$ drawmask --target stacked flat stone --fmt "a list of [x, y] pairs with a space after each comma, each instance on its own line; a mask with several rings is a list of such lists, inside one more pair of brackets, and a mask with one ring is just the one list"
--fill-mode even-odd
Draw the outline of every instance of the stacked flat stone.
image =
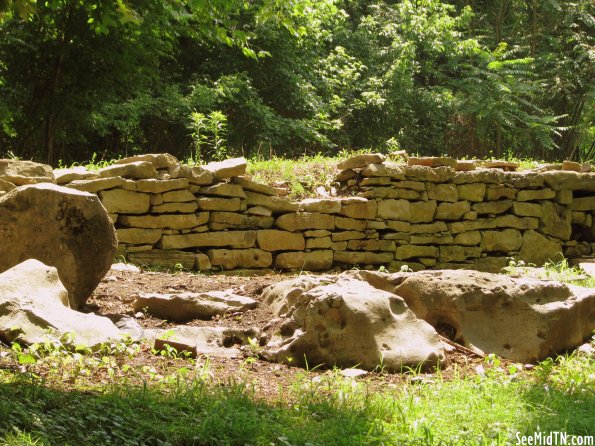
[[508, 256], [540, 265], [563, 252], [568, 256], [590, 255], [595, 246], [581, 239], [594, 241], [595, 174], [579, 172], [575, 165], [568, 164], [564, 171], [516, 172], [512, 163], [492, 163], [491, 167], [477, 167], [477, 163], [443, 157], [409, 158], [406, 165], [387, 161], [382, 154], [361, 154], [341, 162], [337, 179], [348, 196], [337, 198], [305, 199], [296, 203], [284, 197], [285, 190], [253, 182], [246, 174], [246, 159], [237, 158], [201, 166], [186, 166], [169, 154], [149, 154], [124, 159], [94, 173], [80, 168], [54, 170], [54, 176], [59, 184], [98, 194], [116, 226], [121, 254], [137, 264], [174, 266], [179, 264], [188, 269], [209, 270], [261, 269], [266, 268], [320, 271], [335, 267], [348, 268], [354, 266], [379, 268], [380, 264], [393, 271], [406, 264], [413, 269], [438, 268], [473, 268], [486, 271], [495, 271], [506, 265]]

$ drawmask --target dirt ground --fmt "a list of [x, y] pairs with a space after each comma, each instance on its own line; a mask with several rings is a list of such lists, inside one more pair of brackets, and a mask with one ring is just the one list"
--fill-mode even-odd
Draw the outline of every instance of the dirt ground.
[[[123, 315], [134, 316], [143, 328], [169, 328], [179, 325], [153, 316], [133, 311], [133, 304], [139, 292], [150, 292], [163, 293], [185, 291], [192, 292], [222, 290], [231, 290], [236, 294], [247, 296], [260, 301], [263, 290], [269, 285], [293, 277], [292, 275], [271, 273], [266, 275], [246, 276], [214, 274], [210, 275], [183, 273], [114, 271], [110, 269], [82, 310], [109, 317], [115, 321]], [[216, 358], [197, 357], [194, 367], [199, 367], [208, 361], [211, 378], [220, 383], [235, 382], [240, 381], [251, 385], [258, 396], [268, 400], [277, 400], [287, 387], [295, 383], [298, 375], [304, 376], [304, 370], [298, 367], [272, 363], [259, 359], [252, 358], [247, 361], [248, 355], [247, 348], [244, 354], [230, 358]], [[227, 315], [207, 321], [195, 320], [189, 321], [186, 325], [199, 326], [223, 326], [233, 328], [263, 328], [273, 317], [272, 313], [265, 303], [260, 303], [256, 308], [241, 315]], [[483, 358], [461, 348], [447, 352], [447, 364], [440, 373], [443, 379], [449, 379], [454, 373], [475, 374], [485, 362]], [[393, 374], [380, 371], [368, 373], [359, 378], [378, 388], [394, 388], [411, 380], [418, 381], [435, 379], [432, 374]], [[134, 360], [152, 365], [159, 364], [162, 368], [163, 361], [157, 361], [148, 348]], [[307, 379], [321, 380], [321, 375], [333, 373], [331, 371], [318, 368], [307, 372]], [[179, 366], [179, 362], [171, 361], [170, 366]]]

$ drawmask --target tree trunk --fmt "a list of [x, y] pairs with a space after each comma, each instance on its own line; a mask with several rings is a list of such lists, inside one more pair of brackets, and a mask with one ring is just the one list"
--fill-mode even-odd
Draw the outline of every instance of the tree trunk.
[[498, 160], [501, 157], [502, 151], [502, 128], [500, 123], [496, 123], [496, 151], [495, 155]]
[[502, 29], [504, 21], [509, 0], [499, 0], [499, 6], [498, 11], [496, 15], [495, 30], [495, 34], [496, 46], [502, 41], [503, 36]]
[[532, 0], [532, 25], [531, 48], [531, 58], [535, 58], [536, 54], [537, 40], [537, 2], [536, 0]]

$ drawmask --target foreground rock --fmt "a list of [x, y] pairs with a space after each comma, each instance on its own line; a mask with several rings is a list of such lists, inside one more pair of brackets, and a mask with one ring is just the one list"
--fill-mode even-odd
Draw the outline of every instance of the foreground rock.
[[68, 291], [70, 306], [75, 309], [83, 305], [110, 267], [116, 251], [117, 242], [113, 226], [104, 207], [97, 196], [52, 184], [35, 184], [17, 188], [0, 197], [0, 244], [2, 251], [0, 258], [0, 273], [30, 258], [34, 258], [57, 268], [61, 280]]
[[93, 346], [120, 338], [122, 333], [109, 319], [91, 314], [83, 314], [69, 308], [68, 292], [60, 281], [57, 270], [32, 258], [0, 274], [0, 340], [7, 343], [15, 341], [30, 344], [47, 341], [62, 341], [66, 335], [73, 335], [72, 341], [77, 345]]
[[0, 159], [0, 180], [9, 182], [17, 186], [28, 184], [41, 183], [55, 183], [56, 181], [51, 167], [48, 165], [37, 163], [30, 161], [26, 161], [7, 159]]
[[166, 319], [178, 321], [185, 321], [193, 319], [201, 319], [205, 320], [210, 319], [216, 315], [222, 315], [226, 313], [243, 312], [255, 307], [258, 303], [254, 300], [244, 296], [236, 295], [227, 291], [200, 292], [199, 293], [185, 292], [168, 294], [148, 293], [140, 293], [134, 305], [134, 310], [143, 310], [153, 315]]
[[417, 317], [428, 322], [444, 335], [464, 345], [476, 347], [486, 353], [494, 353], [504, 358], [522, 362], [535, 362], [582, 344], [584, 339], [590, 336], [595, 328], [595, 289], [568, 286], [558, 282], [526, 278], [512, 278], [508, 276], [471, 271], [443, 270], [408, 273], [385, 274], [361, 271], [347, 274], [366, 281], [377, 288], [392, 292], [402, 297]]
[[401, 298], [389, 292], [376, 289], [365, 282], [342, 275], [337, 277], [324, 276], [318, 277], [307, 276], [279, 283], [267, 289], [264, 296], [277, 315], [285, 318], [281, 328], [281, 337], [273, 338], [267, 345], [262, 355], [268, 359], [283, 362], [290, 360], [295, 364], [312, 366], [320, 365], [347, 368], [356, 366], [369, 370], [381, 367], [388, 371], [402, 371], [404, 367], [435, 366], [444, 360], [444, 352], [437, 333], [429, 324], [416, 318]]

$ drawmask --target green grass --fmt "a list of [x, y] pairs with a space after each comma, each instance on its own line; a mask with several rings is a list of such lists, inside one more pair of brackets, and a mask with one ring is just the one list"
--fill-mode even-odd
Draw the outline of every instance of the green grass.
[[[582, 353], [542, 362], [531, 374], [514, 365], [506, 366], [493, 356], [487, 358], [479, 373], [465, 376], [455, 372], [454, 376], [424, 375], [422, 380], [392, 387], [380, 379], [355, 381], [341, 376], [337, 370], [320, 375], [305, 371], [298, 372], [291, 387], [279, 390], [278, 398], [260, 399], [257, 390], [241, 381], [220, 383], [203, 369], [191, 374], [192, 361], [169, 357], [157, 357], [158, 361], [174, 362], [177, 370], [170, 375], [158, 375], [145, 365], [139, 368], [125, 366], [139, 351], [122, 343], [97, 352], [72, 353], [62, 347], [39, 349], [31, 353], [17, 348], [7, 355], [20, 360], [10, 367], [0, 365], [0, 445], [139, 445], [387, 445], [400, 444], [423, 445], [495, 445], [514, 444], [516, 433], [563, 431], [576, 435], [592, 435], [595, 418], [595, 359]], [[82, 368], [73, 376], [73, 363], [90, 368], [89, 372], [104, 379], [78, 380]], [[28, 367], [24, 355], [33, 355], [37, 368]]]

